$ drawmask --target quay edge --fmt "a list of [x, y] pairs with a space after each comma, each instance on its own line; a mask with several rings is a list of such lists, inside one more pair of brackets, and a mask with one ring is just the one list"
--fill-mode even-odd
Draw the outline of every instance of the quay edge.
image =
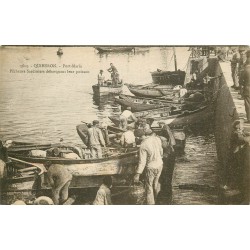
[[[210, 76], [217, 76], [222, 74], [222, 76], [214, 81], [213, 91], [215, 96], [215, 109], [214, 130], [216, 146], [218, 161], [219, 161], [218, 168], [219, 183], [220, 187], [226, 184], [230, 174], [232, 177], [232, 170], [230, 167], [231, 156], [230, 149], [230, 141], [232, 129], [232, 123], [237, 119], [241, 119], [241, 124], [245, 131], [250, 132], [250, 125], [243, 122], [246, 116], [245, 112], [244, 101], [239, 99], [240, 95], [232, 88], [233, 82], [231, 74], [231, 67], [229, 61], [223, 62], [219, 62], [216, 58], [212, 58], [208, 60], [208, 66], [205, 71], [209, 73]], [[250, 200], [250, 147], [248, 143], [241, 149], [244, 160], [242, 166], [238, 166], [238, 171], [240, 171], [240, 179], [237, 174], [233, 175], [233, 183], [238, 183], [239, 187], [238, 190], [231, 190], [236, 192], [229, 194], [222, 188], [220, 194], [220, 198], [223, 204], [249, 204]]]

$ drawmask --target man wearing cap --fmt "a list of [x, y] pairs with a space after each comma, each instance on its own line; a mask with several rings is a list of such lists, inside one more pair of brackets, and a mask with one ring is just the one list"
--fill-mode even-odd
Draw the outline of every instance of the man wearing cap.
[[131, 107], [127, 107], [126, 110], [124, 110], [120, 116], [120, 123], [119, 127], [122, 129], [126, 130], [127, 128], [128, 122], [133, 122], [131, 123], [137, 122], [137, 118], [135, 116], [131, 111]]
[[93, 126], [90, 128], [88, 130], [89, 147], [91, 151], [92, 157], [93, 158], [102, 158], [102, 150], [101, 146], [105, 147], [106, 146], [105, 143], [102, 132], [98, 127], [99, 122], [98, 120], [94, 120], [93, 122]]
[[243, 91], [243, 95], [245, 106], [246, 115], [247, 119], [246, 123], [250, 123], [250, 49], [246, 54], [247, 58], [243, 73], [242, 74], [242, 79]]
[[120, 142], [122, 146], [126, 148], [131, 147], [135, 147], [136, 145], [135, 140], [135, 136], [133, 131], [133, 127], [130, 125], [127, 126], [127, 131], [124, 132], [121, 137]]
[[160, 130], [159, 136], [162, 141], [163, 153], [163, 168], [160, 179], [161, 187], [161, 194], [158, 194], [167, 198], [171, 201], [172, 191], [172, 179], [175, 163], [175, 159], [176, 157], [174, 147], [176, 143], [174, 136], [168, 125], [163, 122], [159, 122], [159, 126], [161, 127], [161, 132]]
[[230, 143], [231, 153], [230, 168], [228, 174], [228, 182], [227, 184], [231, 187], [236, 188], [240, 188], [243, 178], [244, 155], [245, 153], [243, 149], [248, 145], [246, 144], [250, 145], [250, 133], [247, 132], [242, 129], [241, 126], [240, 120], [235, 120], [232, 125], [232, 131]]
[[102, 86], [103, 86], [103, 85], [105, 81], [105, 77], [103, 73], [103, 69], [102, 71], [101, 69], [98, 75], [98, 84]]
[[73, 177], [72, 175], [67, 169], [64, 165], [57, 164], [53, 164], [53, 166], [51, 162], [47, 162], [44, 164], [46, 169], [48, 169], [47, 173], [48, 181], [50, 185], [52, 188], [52, 199], [55, 205], [63, 204], [68, 198], [68, 191], [71, 181]]
[[9, 161], [8, 156], [8, 151], [7, 153], [8, 148], [12, 145], [12, 141], [10, 140], [5, 141], [5, 143], [2, 143], [1, 139], [0, 142], [0, 191], [2, 187], [2, 180], [5, 176], [6, 172], [6, 165]]
[[150, 125], [148, 124], [146, 119], [145, 118], [141, 118], [139, 122], [138, 129], [141, 129], [145, 131], [149, 129], [150, 129]]
[[117, 69], [111, 62], [110, 64], [110, 68], [108, 70], [111, 74], [112, 83], [113, 85], [117, 85], [118, 84], [120, 80], [119, 79], [119, 74]]
[[246, 60], [245, 49], [240, 47], [239, 49], [240, 55], [239, 63], [238, 65], [238, 69], [239, 85], [239, 91], [240, 89], [239, 94], [241, 95], [241, 99], [243, 99], [243, 76], [244, 68], [245, 64], [244, 66]]
[[239, 89], [239, 85], [238, 72], [238, 67], [240, 59], [240, 55], [238, 50], [235, 48], [231, 51], [233, 51], [233, 55], [231, 61], [231, 68], [232, 76], [234, 84], [232, 87], [233, 89], [234, 87], [237, 91]]
[[145, 174], [146, 197], [146, 202], [151, 205], [155, 204], [156, 199], [159, 191], [159, 179], [162, 171], [163, 165], [162, 156], [163, 158], [163, 153], [162, 144], [160, 138], [154, 135], [151, 129], [145, 130], [145, 135], [142, 135], [142, 142], [140, 146], [139, 155], [139, 162], [134, 179], [134, 183], [139, 182], [140, 175], [144, 172]]

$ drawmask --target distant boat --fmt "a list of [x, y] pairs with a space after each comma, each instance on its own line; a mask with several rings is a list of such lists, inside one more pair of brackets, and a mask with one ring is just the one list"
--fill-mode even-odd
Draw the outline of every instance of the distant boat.
[[179, 85], [183, 85], [185, 80], [185, 75], [186, 75], [185, 71], [177, 70], [177, 61], [176, 56], [175, 49], [173, 46], [173, 52], [175, 67], [175, 71], [164, 71], [159, 69], [155, 70], [157, 71], [151, 72], [152, 79], [154, 84], [166, 85], [170, 85], [174, 86]]
[[112, 46], [110, 47], [95, 47], [96, 51], [97, 49], [99, 53], [112, 52], [129, 52], [135, 49], [133, 48], [135, 47], [129, 47], [131, 46], [122, 47]]
[[57, 55], [63, 55], [63, 51], [62, 48], [59, 48], [57, 52]]
[[111, 93], [116, 94], [120, 94], [122, 92], [123, 84], [122, 82], [116, 85], [112, 84], [112, 81], [106, 81], [103, 85], [97, 84], [93, 85], [92, 88], [95, 96], [96, 95], [107, 95]]

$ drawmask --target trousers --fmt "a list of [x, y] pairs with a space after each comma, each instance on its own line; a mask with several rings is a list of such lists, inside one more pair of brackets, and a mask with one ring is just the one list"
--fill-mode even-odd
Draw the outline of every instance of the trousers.
[[245, 109], [246, 113], [247, 120], [250, 121], [250, 96], [244, 96]]
[[158, 166], [160, 167], [154, 168], [146, 168], [145, 171], [145, 179], [146, 197], [146, 203], [149, 205], [154, 205], [155, 203], [155, 201], [160, 190], [160, 188], [159, 179], [162, 171], [163, 165]]
[[63, 204], [68, 198], [68, 191], [71, 181], [71, 180], [57, 187], [53, 188], [52, 189], [52, 199], [55, 205]]
[[91, 149], [92, 158], [102, 158], [102, 149], [100, 145], [94, 145], [96, 146], [91, 146], [91, 148], [90, 151]]

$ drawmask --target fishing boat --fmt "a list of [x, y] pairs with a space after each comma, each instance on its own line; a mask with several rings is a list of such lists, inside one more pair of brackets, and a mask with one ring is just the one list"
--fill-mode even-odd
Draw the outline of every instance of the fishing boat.
[[173, 93], [172, 87], [167, 86], [163, 86], [150, 84], [150, 85], [141, 86], [131, 85], [127, 85], [128, 88], [130, 92], [136, 96], [140, 97], [153, 98], [157, 98], [161, 97], [166, 96], [170, 97]]
[[63, 51], [62, 48], [59, 48], [57, 51], [57, 55], [60, 55], [58, 56], [63, 55]]
[[[35, 197], [37, 189], [39, 185], [40, 181], [40, 177], [44, 172], [44, 168], [37, 165], [11, 157], [9, 157], [10, 162], [7, 163], [6, 171], [6, 175], [3, 179], [2, 188], [1, 192], [2, 204], [9, 204], [13, 203], [13, 199], [17, 198], [27, 202], [31, 197]], [[22, 144], [18, 144], [19, 146]]]
[[[158, 109], [146, 111], [136, 112], [133, 114], [137, 117], [149, 118], [153, 121], [151, 125], [152, 127], [156, 126], [159, 122], [163, 122], [167, 124], [172, 128], [181, 128], [187, 126], [191, 126], [197, 124], [203, 124], [212, 119], [214, 114], [214, 111], [211, 104], [206, 106], [204, 106], [192, 111], [185, 110], [185, 111], [181, 110], [177, 110], [166, 112], [160, 112], [156, 110]], [[120, 121], [119, 117], [115, 116], [110, 116], [109, 119], [117, 126], [119, 126], [120, 122]]]
[[[186, 143], [186, 137], [185, 133], [183, 129], [173, 129], [172, 132], [176, 142], [176, 144], [174, 147], [176, 151], [180, 153], [184, 151]], [[116, 126], [109, 125], [107, 128], [109, 133], [109, 134], [120, 135], [124, 132], [126, 131]], [[158, 124], [158, 126], [151, 127], [154, 133], [159, 134], [161, 130], [161, 129]]]
[[154, 84], [166, 85], [170, 85], [174, 86], [178, 85], [182, 85], [184, 84], [185, 76], [185, 71], [177, 70], [177, 62], [175, 49], [173, 46], [173, 53], [175, 65], [175, 71], [164, 71], [159, 69], [155, 70], [157, 71], [151, 72], [152, 79]]
[[120, 47], [116, 46], [112, 46], [110, 47], [95, 47], [96, 51], [97, 49], [99, 53], [115, 52], [130, 52], [136, 48], [129, 46]]
[[[46, 147], [42, 146], [42, 147], [37, 146], [36, 149], [39, 150], [41, 149], [45, 152], [46, 156], [31, 156], [31, 150], [35, 147], [21, 147], [9, 148], [8, 153], [10, 157], [36, 165], [42, 169], [47, 161], [49, 161], [53, 164], [59, 164], [68, 169], [72, 173], [73, 177], [70, 188], [87, 188], [100, 186], [104, 175], [111, 175], [118, 179], [126, 178], [133, 174], [138, 161], [137, 152], [137, 148], [132, 149], [116, 148], [106, 147], [103, 151], [103, 158], [95, 159], [91, 159], [89, 150], [78, 146], [63, 145], [56, 147], [57, 152], [61, 152], [56, 156], [52, 153], [55, 148], [51, 145]], [[72, 153], [77, 153], [80, 159], [69, 159], [65, 158], [65, 154]], [[46, 188], [46, 171], [45, 174], [45, 182], [41, 185]]]
[[127, 107], [131, 107], [131, 111], [134, 112], [138, 112], [143, 111], [160, 108], [163, 107], [171, 107], [174, 111], [174, 109], [191, 110], [198, 109], [196, 108], [203, 105], [204, 107], [205, 102], [194, 102], [185, 100], [185, 99], [181, 100], [178, 98], [163, 98], [159, 99], [149, 98], [143, 98], [132, 96], [124, 95], [122, 94], [115, 98], [115, 102], [121, 105], [123, 109]]
[[112, 93], [115, 94], [120, 94], [122, 91], [123, 87], [123, 83], [121, 81], [120, 83], [116, 85], [112, 84], [112, 81], [106, 81], [103, 85], [97, 84], [93, 85], [92, 88], [95, 96], [96, 95], [98, 96], [103, 95], [107, 95]]

